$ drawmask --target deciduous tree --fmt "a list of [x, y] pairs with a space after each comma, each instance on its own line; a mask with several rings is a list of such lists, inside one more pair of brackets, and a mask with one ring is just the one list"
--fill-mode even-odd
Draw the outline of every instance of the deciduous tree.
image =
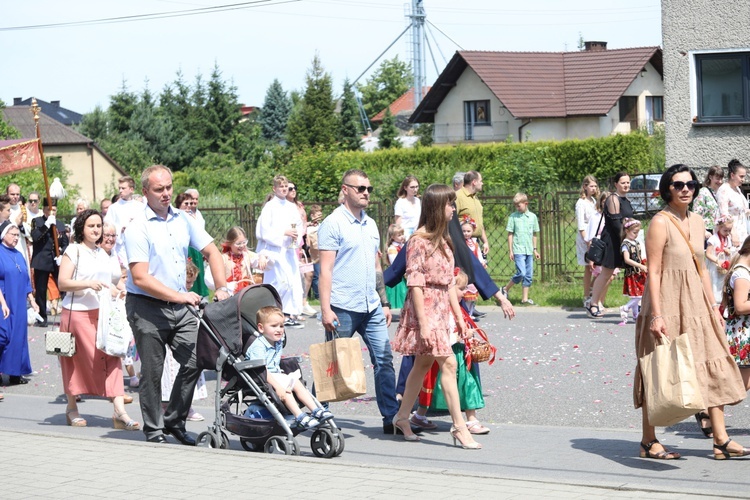
[[399, 60], [397, 55], [393, 59], [384, 60], [364, 85], [357, 85], [362, 96], [363, 106], [367, 115], [371, 119], [377, 114], [410, 89], [413, 82], [413, 76], [410, 64]]

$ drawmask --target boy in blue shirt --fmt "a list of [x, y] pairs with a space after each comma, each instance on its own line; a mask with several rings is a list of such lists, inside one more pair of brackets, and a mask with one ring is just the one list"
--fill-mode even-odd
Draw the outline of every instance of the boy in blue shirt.
[[509, 254], [510, 260], [514, 261], [516, 266], [516, 273], [501, 291], [506, 296], [513, 285], [522, 283], [522, 304], [534, 305], [533, 301], [528, 297], [533, 278], [533, 260], [541, 258], [537, 248], [537, 235], [540, 231], [537, 216], [528, 210], [528, 199], [525, 194], [519, 192], [514, 196], [513, 201], [517, 211], [510, 215], [506, 229], [508, 233]]
[[[267, 372], [267, 380], [287, 408], [295, 417], [298, 426], [303, 429], [312, 429], [324, 422], [333, 418], [333, 414], [324, 408], [317, 405], [315, 400], [299, 379], [281, 372], [279, 365], [283, 348], [285, 316], [280, 308], [272, 306], [267, 306], [258, 310], [256, 314], [256, 322], [258, 331], [261, 335], [252, 343], [245, 354], [246, 359], [261, 359], [265, 361]], [[296, 401], [295, 396], [308, 408], [312, 410], [311, 414], [302, 411]]]

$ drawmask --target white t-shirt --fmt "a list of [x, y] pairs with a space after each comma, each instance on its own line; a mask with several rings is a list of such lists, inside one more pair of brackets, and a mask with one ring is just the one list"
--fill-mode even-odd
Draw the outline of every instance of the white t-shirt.
[[[109, 255], [102, 249], [97, 247], [94, 251], [83, 244], [70, 244], [64, 252], [73, 263], [75, 267], [72, 277], [74, 281], [96, 280], [108, 283], [112, 281], [112, 264]], [[62, 303], [63, 308], [75, 311], [85, 311], [94, 310], [99, 308], [98, 292], [90, 288], [79, 291], [66, 293]]]
[[404, 231], [407, 238], [417, 229], [421, 212], [421, 200], [415, 196], [414, 203], [409, 202], [406, 197], [397, 199], [395, 205], [394, 212], [397, 217], [401, 217], [400, 224]]

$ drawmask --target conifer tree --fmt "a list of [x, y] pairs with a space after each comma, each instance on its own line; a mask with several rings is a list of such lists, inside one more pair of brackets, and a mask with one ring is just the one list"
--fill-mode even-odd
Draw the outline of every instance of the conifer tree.
[[284, 90], [278, 79], [274, 80], [267, 90], [260, 116], [260, 122], [262, 133], [262, 137], [267, 140], [278, 143], [284, 140], [287, 126], [292, 107], [292, 102], [290, 98]]
[[362, 126], [359, 115], [358, 104], [353, 90], [353, 86], [347, 78], [344, 83], [340, 114], [339, 141], [343, 149], [352, 151], [359, 150], [361, 146]]
[[387, 107], [385, 113], [378, 138], [378, 145], [379, 149], [400, 148], [402, 143], [398, 139], [399, 131], [395, 124], [395, 118], [392, 114], [389, 107]]
[[330, 74], [325, 72], [318, 56], [316, 55], [306, 77], [306, 88], [301, 102], [298, 109], [291, 114], [287, 128], [287, 137], [289, 145], [296, 149], [318, 146], [330, 147], [334, 145], [336, 140], [338, 120], [335, 114], [335, 104], [332, 91], [332, 79]]

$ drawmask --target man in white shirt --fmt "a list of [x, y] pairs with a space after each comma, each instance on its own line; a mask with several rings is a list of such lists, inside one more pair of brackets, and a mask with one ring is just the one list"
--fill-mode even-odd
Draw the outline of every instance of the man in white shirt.
[[125, 231], [129, 224], [135, 219], [142, 216], [143, 212], [143, 204], [137, 202], [133, 199], [133, 195], [135, 187], [135, 182], [133, 178], [129, 176], [123, 176], [118, 180], [119, 196], [118, 201], [110, 206], [106, 215], [103, 221], [110, 223], [115, 226], [117, 235], [115, 250], [119, 260], [124, 265], [128, 262], [124, 243]]
[[26, 262], [27, 270], [30, 277], [29, 255], [27, 243], [27, 238], [30, 238], [30, 227], [28, 223], [32, 220], [26, 212], [25, 208], [21, 202], [21, 189], [18, 184], [12, 183], [7, 186], [6, 193], [10, 199], [10, 207], [11, 211], [9, 220], [14, 224], [19, 227], [22, 237], [20, 238], [16, 247], [23, 256]]

